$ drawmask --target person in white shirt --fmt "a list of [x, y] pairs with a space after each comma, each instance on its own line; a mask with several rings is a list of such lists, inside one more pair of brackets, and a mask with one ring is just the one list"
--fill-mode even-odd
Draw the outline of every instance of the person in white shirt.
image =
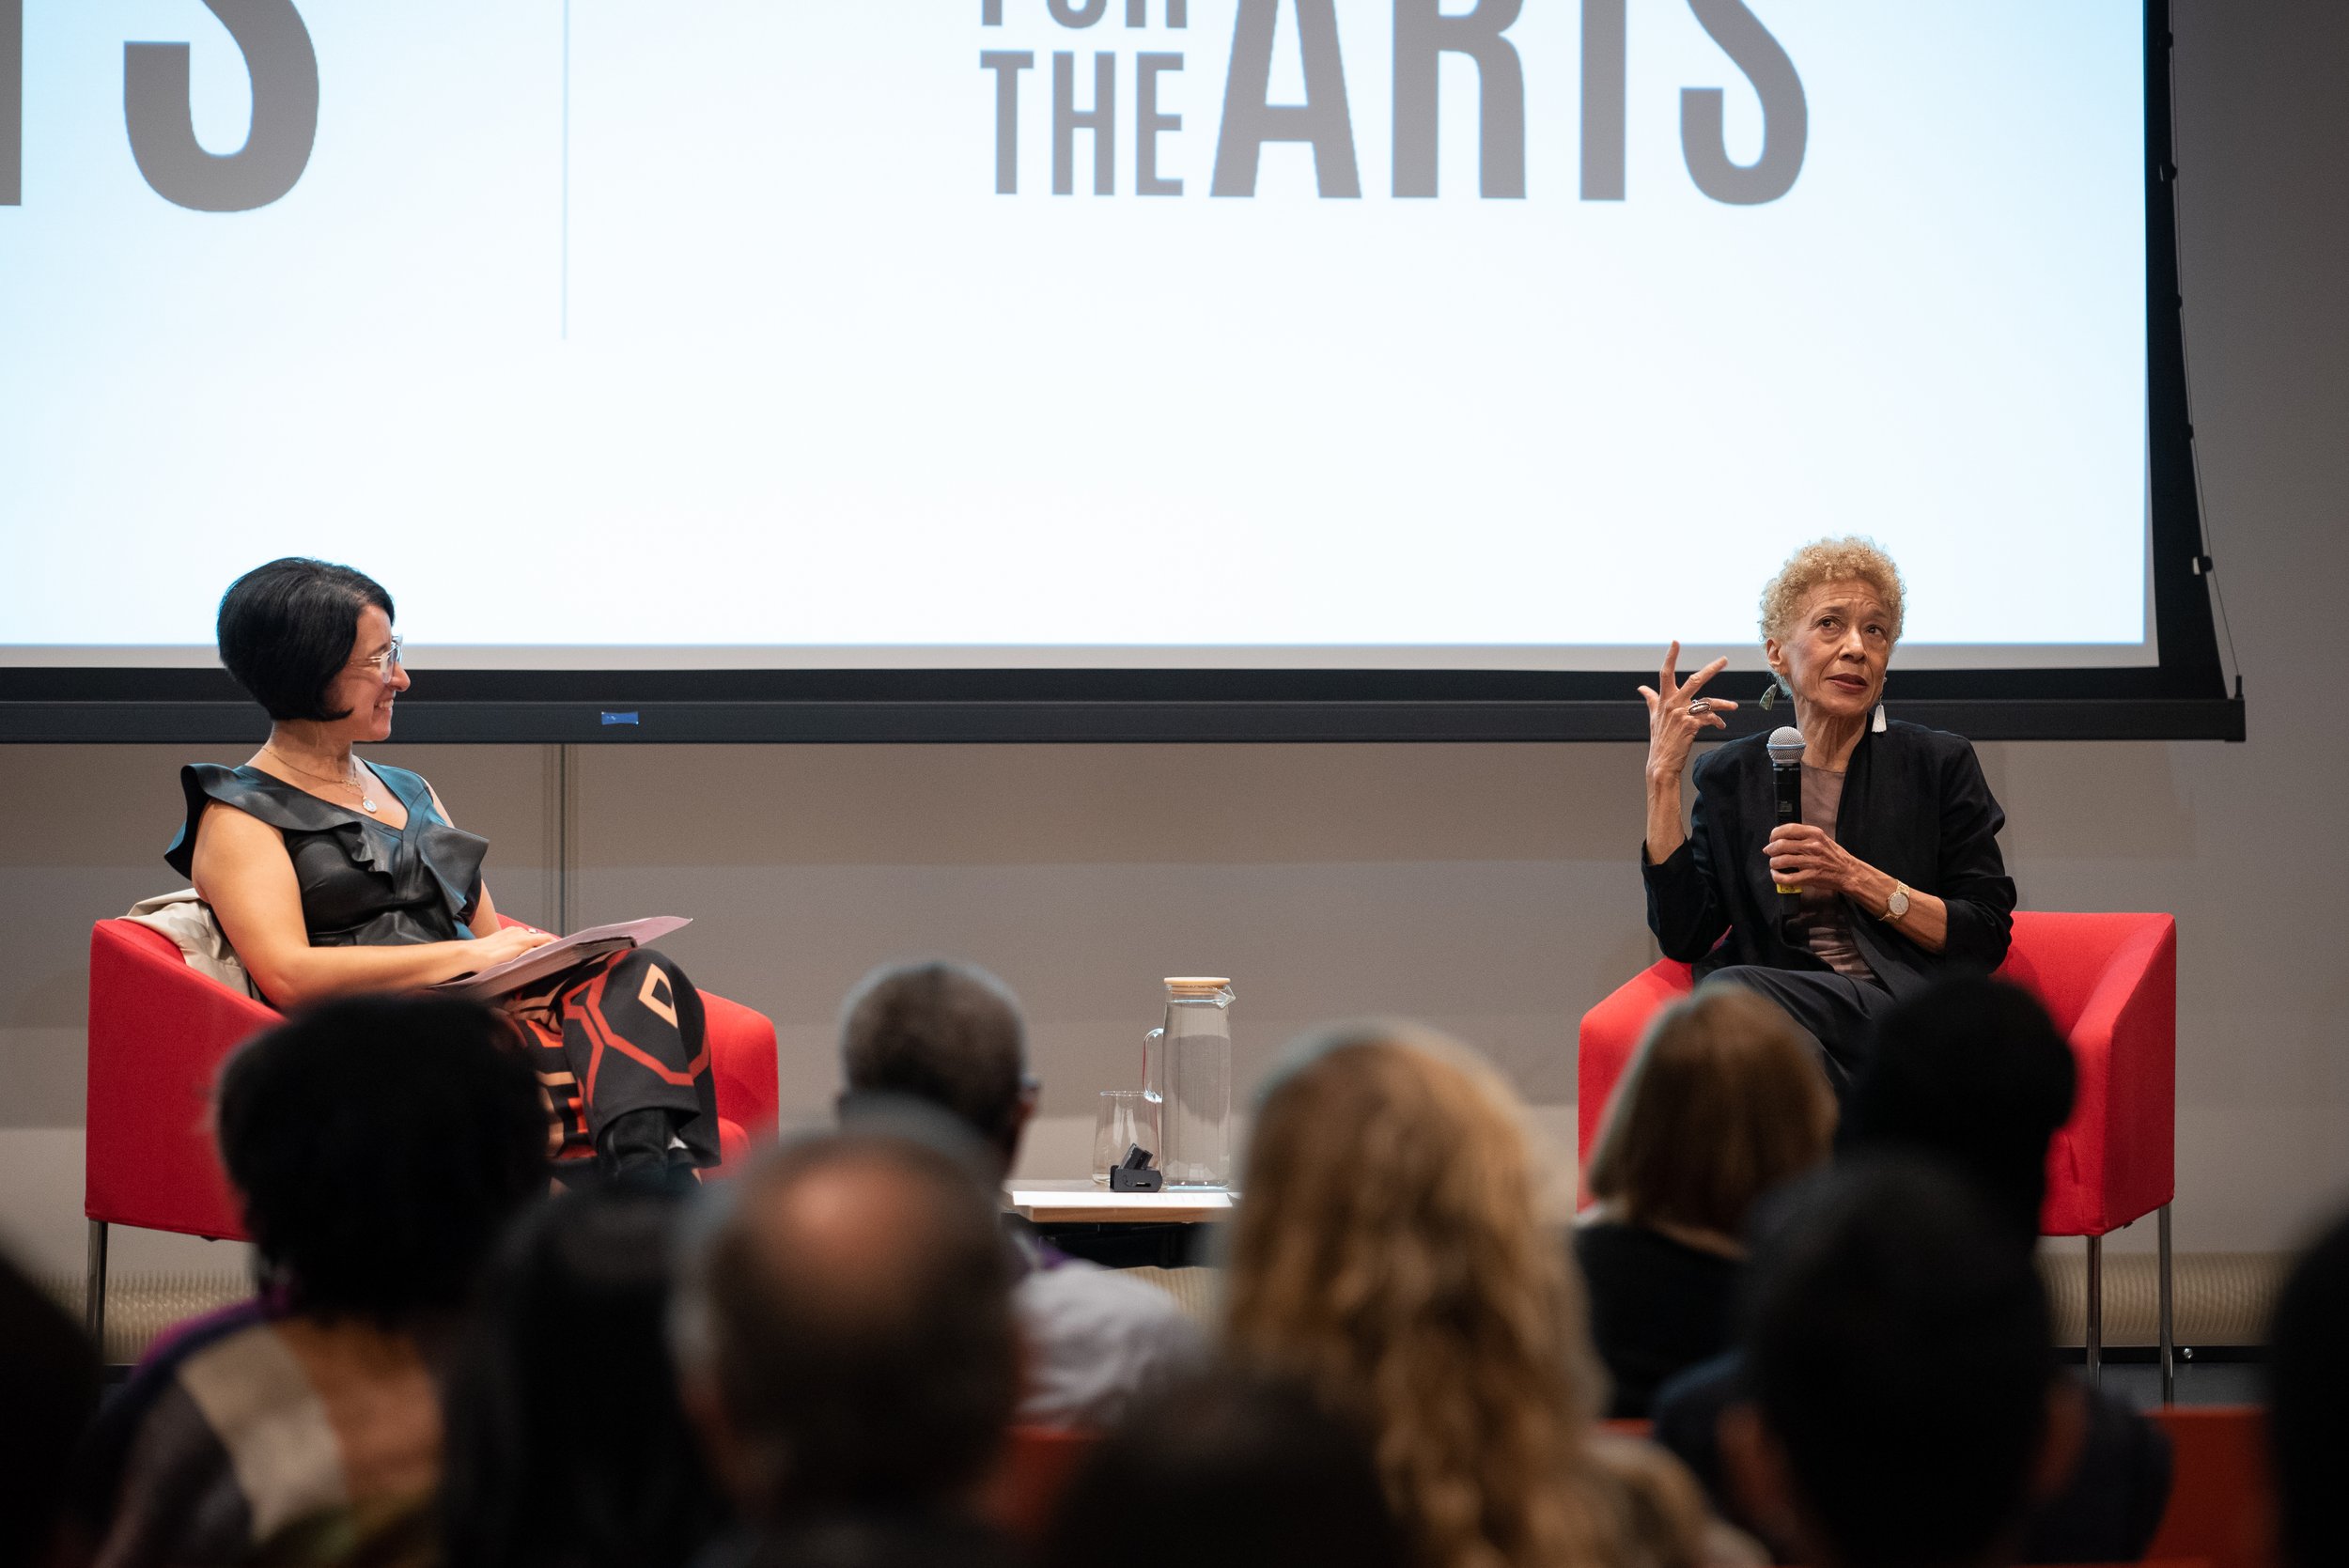
[[[943, 960], [883, 966], [859, 984], [844, 1006], [841, 1032], [845, 1112], [862, 1096], [902, 1096], [939, 1106], [976, 1131], [1008, 1174], [1040, 1088], [1028, 1072], [1024, 1022], [1016, 998], [1001, 981], [976, 967]], [[1020, 1270], [1013, 1299], [1025, 1350], [1023, 1388], [1016, 1419], [1023, 1424], [1096, 1429], [1113, 1423], [1134, 1395], [1193, 1369], [1206, 1358], [1205, 1336], [1166, 1291], [1062, 1252], [1023, 1221], [1006, 1214], [1005, 1224]]]

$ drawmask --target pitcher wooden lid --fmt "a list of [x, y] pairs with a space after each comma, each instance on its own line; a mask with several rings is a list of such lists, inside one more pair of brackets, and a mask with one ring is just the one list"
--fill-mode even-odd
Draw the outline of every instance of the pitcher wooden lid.
[[1170, 995], [1176, 997], [1212, 997], [1229, 986], [1231, 983], [1228, 977], [1166, 977], [1164, 984]]

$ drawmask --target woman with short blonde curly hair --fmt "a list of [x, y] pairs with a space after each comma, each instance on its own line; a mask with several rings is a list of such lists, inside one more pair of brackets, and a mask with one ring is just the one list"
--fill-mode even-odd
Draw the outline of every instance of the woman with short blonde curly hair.
[[1295, 1051], [1260, 1103], [1226, 1272], [1228, 1345], [1242, 1359], [1300, 1381], [1368, 1432], [1387, 1498], [1426, 1568], [1685, 1568], [1706, 1554], [1707, 1518], [1693, 1482], [1671, 1461], [1594, 1436], [1603, 1381], [1591, 1357], [1578, 1285], [1563, 1257], [1516, 1097], [1487, 1066], [1443, 1036], [1399, 1025], [1339, 1030]]
[[[1800, 765], [1775, 765], [1759, 732], [1688, 762], [1697, 737], [1725, 727], [1738, 703], [1702, 692], [1729, 662], [1720, 658], [1680, 683], [1673, 643], [1654, 688], [1641, 687], [1650, 712], [1643, 865], [1650, 926], [1665, 955], [1766, 995], [1819, 1042], [1829, 1079], [1841, 1095], [1865, 1063], [1873, 1021], [1897, 1001], [1952, 971], [1989, 972], [2004, 959], [2016, 895], [1996, 840], [2005, 819], [1966, 739], [1889, 719], [1882, 705], [1887, 667], [1904, 629], [1906, 586], [1890, 556], [1873, 540], [1853, 536], [1817, 540], [1796, 551], [1761, 594], [1763, 653], [1778, 691], [1792, 698]], [[1798, 773], [1799, 812], [1781, 821], [1781, 792]], [[1683, 775], [1696, 793], [1691, 817], [1683, 823]]]
[[1830, 583], [1862, 583], [1874, 591], [1889, 620], [1888, 640], [1896, 644], [1902, 632], [1905, 586], [1893, 560], [1874, 541], [1858, 536], [1817, 540], [1799, 548], [1765, 586], [1761, 595], [1759, 627], [1763, 639], [1790, 640], [1814, 590]]

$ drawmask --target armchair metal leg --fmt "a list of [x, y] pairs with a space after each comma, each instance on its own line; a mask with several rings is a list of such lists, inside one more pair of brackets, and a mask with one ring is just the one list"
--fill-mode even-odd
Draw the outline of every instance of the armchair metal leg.
[[86, 1281], [86, 1327], [93, 1343], [102, 1355], [107, 1276], [108, 1223], [93, 1219], [88, 1221]]
[[2171, 1206], [2166, 1203], [2157, 1212], [2158, 1272], [2158, 1320], [2161, 1404], [2168, 1405], [2174, 1403], [2173, 1261], [2171, 1231]]
[[2086, 1324], [2084, 1341], [2086, 1373], [2092, 1386], [2101, 1387], [2101, 1359], [2103, 1330], [2103, 1299], [2101, 1271], [2101, 1236], [2091, 1235], [2086, 1238]]

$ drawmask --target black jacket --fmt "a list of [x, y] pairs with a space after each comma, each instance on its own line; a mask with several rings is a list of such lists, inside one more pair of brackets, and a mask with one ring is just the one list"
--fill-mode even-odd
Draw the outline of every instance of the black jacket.
[[[1916, 891], [1938, 896], [1949, 906], [1945, 952], [1931, 955], [1878, 918], [1881, 910], [1854, 908], [1853, 937], [1886, 989], [1900, 997], [1952, 970], [1993, 970], [2006, 956], [2016, 894], [1995, 838], [2005, 823], [1968, 741], [1958, 736], [1898, 722], [1863, 736], [1848, 763], [1835, 833], [1844, 849]], [[1720, 746], [1699, 758], [1693, 770], [1694, 805], [1688, 841], [1658, 865], [1642, 861], [1651, 928], [1666, 956], [1697, 965], [1699, 977], [1728, 964], [1754, 964], [1781, 969], [1823, 970], [1816, 956], [1785, 941], [1780, 927], [1787, 900], [1776, 893], [1763, 848], [1775, 825], [1776, 789], [1765, 735], [1755, 734]]]

